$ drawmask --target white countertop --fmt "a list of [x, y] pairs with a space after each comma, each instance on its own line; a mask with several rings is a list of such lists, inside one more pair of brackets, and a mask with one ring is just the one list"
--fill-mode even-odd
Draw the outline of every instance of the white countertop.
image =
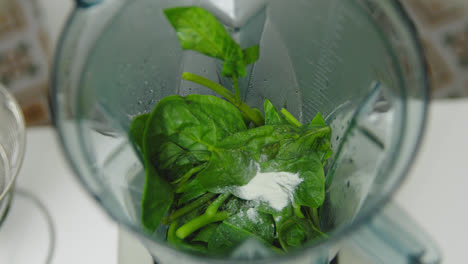
[[[86, 263], [113, 264], [117, 263], [118, 228], [95, 202], [79, 183], [77, 177], [73, 174], [64, 157], [58, 143], [55, 132], [51, 127], [35, 128], [27, 130], [26, 149], [23, 165], [17, 179], [16, 187], [34, 194], [47, 208], [52, 218], [55, 231], [55, 244], [54, 253], [51, 264], [81, 264]], [[11, 211], [12, 215], [7, 216], [7, 226], [0, 228], [0, 263], [17, 264], [35, 263], [43, 264], [47, 253], [49, 239], [47, 238], [48, 230], [44, 230], [45, 226], [43, 217], [36, 213], [30, 202], [25, 202], [21, 198], [17, 203], [13, 200]], [[17, 222], [11, 223], [12, 219]]]
[[460, 100], [437, 101], [433, 102], [430, 108], [429, 119], [422, 147], [412, 168], [407, 179], [395, 196], [395, 200], [406, 209], [415, 220], [434, 238], [441, 248], [445, 264], [460, 263], [466, 263], [466, 247], [468, 236], [468, 212], [466, 202], [468, 198], [468, 157], [467, 153], [468, 147], [468, 99], [458, 99]]

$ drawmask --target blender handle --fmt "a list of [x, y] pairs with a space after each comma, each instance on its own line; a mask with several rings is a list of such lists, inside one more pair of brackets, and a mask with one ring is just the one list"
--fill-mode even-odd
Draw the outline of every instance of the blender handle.
[[388, 205], [366, 225], [351, 238], [352, 246], [370, 259], [375, 263], [408, 264], [434, 264], [441, 263], [441, 254], [437, 246], [433, 241], [404, 210], [392, 202]]

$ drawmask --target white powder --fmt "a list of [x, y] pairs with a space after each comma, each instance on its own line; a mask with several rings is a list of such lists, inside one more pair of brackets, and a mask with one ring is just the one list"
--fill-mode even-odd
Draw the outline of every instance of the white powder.
[[251, 220], [253, 222], [257, 222], [258, 220], [258, 214], [256, 210], [257, 209], [251, 208], [250, 207], [247, 211], [247, 215], [250, 221]]
[[293, 200], [293, 194], [295, 189], [304, 179], [299, 178], [297, 174], [286, 172], [275, 172], [263, 173], [258, 171], [254, 178], [246, 185], [238, 187], [234, 190], [234, 194], [238, 197], [245, 200], [249, 200], [262, 201], [268, 203], [273, 208], [278, 211], [281, 211], [289, 202]]

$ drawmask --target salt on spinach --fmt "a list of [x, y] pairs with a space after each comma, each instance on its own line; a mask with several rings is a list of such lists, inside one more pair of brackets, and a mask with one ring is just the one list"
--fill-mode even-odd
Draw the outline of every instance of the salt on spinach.
[[272, 216], [269, 214], [259, 212], [255, 219], [250, 219], [247, 213], [248, 209], [243, 208], [235, 215], [233, 215], [221, 223], [216, 229], [208, 241], [208, 249], [216, 254], [225, 254], [243, 242], [247, 239], [254, 239], [267, 246], [271, 247], [273, 243], [275, 234], [274, 222]]
[[[222, 74], [232, 80], [234, 93], [217, 83], [198, 75], [186, 72], [181, 75], [183, 79], [200, 84], [216, 92], [225, 99], [207, 95], [169, 96], [162, 99], [150, 114], [145, 114], [135, 117], [130, 127], [129, 135], [145, 166], [145, 184], [143, 192], [141, 221], [147, 232], [153, 232], [161, 223], [168, 224], [167, 241], [180, 249], [203, 254], [227, 254], [247, 239], [255, 239], [276, 252], [279, 246], [284, 252], [299, 247], [311, 240], [325, 236], [319, 229], [318, 208], [323, 204], [325, 193], [325, 178], [323, 166], [331, 155], [330, 143], [331, 131], [319, 113], [309, 124], [303, 125], [285, 109], [279, 110], [266, 98], [263, 113], [242, 101], [239, 92], [238, 79], [246, 75], [245, 67], [259, 60], [260, 51], [258, 45], [242, 49], [229, 35], [222, 24], [209, 12], [199, 7], [165, 8], [164, 13], [177, 34], [181, 47], [221, 60], [223, 64]], [[298, 174], [301, 180], [294, 191], [293, 200], [279, 212], [267, 203], [259, 201], [254, 202], [243, 200], [230, 191], [232, 187], [248, 184], [258, 171], [265, 172], [289, 172]], [[250, 214], [252, 209], [256, 213], [253, 219]]]

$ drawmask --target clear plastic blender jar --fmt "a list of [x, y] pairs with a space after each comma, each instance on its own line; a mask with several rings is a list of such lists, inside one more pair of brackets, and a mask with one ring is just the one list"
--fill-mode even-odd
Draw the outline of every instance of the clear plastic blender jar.
[[[274, 0], [268, 1], [216, 0], [141, 0], [135, 1], [113, 0], [91, 1], [78, 1], [62, 37], [54, 68], [52, 101], [55, 123], [67, 157], [85, 187], [112, 217], [140, 238], [154, 258], [163, 263], [292, 263], [328, 263], [339, 249], [342, 242], [352, 240], [385, 263], [438, 263], [439, 255], [435, 247], [401, 210], [393, 206], [379, 214], [406, 175], [419, 145], [425, 122], [428, 99], [428, 78], [421, 47], [414, 27], [398, 1], [344, 0]], [[181, 80], [182, 71], [193, 72], [223, 84], [227, 81], [220, 76], [221, 66], [219, 61], [180, 49], [176, 35], [162, 13], [163, 8], [199, 5], [214, 13], [242, 47], [259, 44], [261, 52], [260, 59], [247, 69], [247, 77], [239, 80], [241, 94], [248, 104], [261, 109], [265, 97], [276, 105], [286, 108], [303, 122], [309, 122], [319, 110], [333, 129], [332, 146], [334, 154], [327, 167], [327, 186], [326, 201], [321, 210], [321, 226], [329, 235], [328, 239], [311, 244], [296, 252], [280, 256], [262, 253], [253, 246], [252, 252], [221, 259], [196, 256], [175, 249], [166, 243], [162, 233], [148, 234], [143, 230], [140, 220], [140, 203], [144, 181], [144, 169], [128, 138], [128, 129], [133, 117], [151, 111], [161, 98], [169, 95], [210, 94], [207, 89]]]

